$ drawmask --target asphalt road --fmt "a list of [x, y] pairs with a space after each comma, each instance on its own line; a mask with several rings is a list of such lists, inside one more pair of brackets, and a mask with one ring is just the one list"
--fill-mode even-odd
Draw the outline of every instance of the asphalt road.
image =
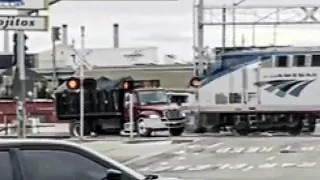
[[201, 139], [199, 142], [190, 144], [175, 150], [128, 165], [144, 173], [149, 173], [172, 177], [179, 177], [185, 179], [240, 180], [256, 179], [293, 179], [291, 180], [312, 179], [316, 180], [320, 179], [320, 137], [228, 137], [221, 137], [217, 138], [211, 137]]

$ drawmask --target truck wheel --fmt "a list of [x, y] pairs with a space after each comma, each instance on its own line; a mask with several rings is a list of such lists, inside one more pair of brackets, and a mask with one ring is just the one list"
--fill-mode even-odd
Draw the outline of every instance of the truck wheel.
[[[80, 135], [80, 122], [78, 121], [70, 121], [69, 124], [69, 131], [71, 136], [75, 137], [79, 137]], [[87, 123], [85, 121], [84, 128], [84, 135], [90, 135], [90, 128], [89, 128]]]
[[141, 120], [138, 120], [137, 125], [137, 134], [138, 132], [139, 136], [146, 137], [150, 137], [152, 133], [152, 130], [146, 127], [144, 122], [143, 119], [139, 119]]
[[181, 136], [181, 135], [184, 131], [184, 127], [179, 127], [181, 128], [170, 128], [169, 131], [171, 136]]

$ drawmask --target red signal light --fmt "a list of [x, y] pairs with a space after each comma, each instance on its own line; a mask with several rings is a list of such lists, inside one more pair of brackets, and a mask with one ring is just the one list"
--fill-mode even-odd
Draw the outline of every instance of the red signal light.
[[68, 89], [74, 89], [72, 90], [76, 89], [79, 89], [80, 87], [80, 79], [76, 78], [69, 78], [71, 79], [67, 80], [67, 85]]
[[134, 85], [133, 81], [129, 80], [130, 81], [124, 81], [123, 84], [123, 89], [128, 90], [133, 90], [134, 89]]
[[129, 89], [129, 82], [125, 81], [123, 85], [124, 90], [125, 89]]
[[195, 77], [191, 78], [191, 79], [189, 83], [190, 86], [196, 88], [200, 86], [201, 84], [201, 79], [198, 77]]

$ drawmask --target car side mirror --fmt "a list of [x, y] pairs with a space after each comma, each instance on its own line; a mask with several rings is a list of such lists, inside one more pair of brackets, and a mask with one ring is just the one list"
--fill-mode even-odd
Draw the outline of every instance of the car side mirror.
[[112, 169], [108, 169], [106, 173], [106, 177], [103, 179], [108, 180], [121, 180], [122, 174], [122, 172], [118, 170]]

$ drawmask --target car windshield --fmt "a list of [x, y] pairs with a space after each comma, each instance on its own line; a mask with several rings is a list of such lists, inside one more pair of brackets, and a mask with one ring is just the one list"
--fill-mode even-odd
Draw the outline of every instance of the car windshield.
[[167, 93], [164, 91], [139, 91], [138, 94], [141, 106], [142, 105], [159, 104], [166, 104], [170, 101], [169, 100]]

